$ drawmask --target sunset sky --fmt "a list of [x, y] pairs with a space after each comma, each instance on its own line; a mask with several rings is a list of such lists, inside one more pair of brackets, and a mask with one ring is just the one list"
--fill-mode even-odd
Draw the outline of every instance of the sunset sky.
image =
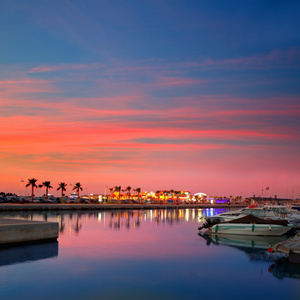
[[0, 0], [0, 158], [1, 162], [0, 191], [20, 193], [20, 182], [24, 180], [23, 189], [29, 178], [37, 178], [38, 182], [51, 181], [55, 195], [58, 182], [72, 183], [81, 182], [85, 193], [105, 193], [105, 187], [122, 186], [140, 187], [142, 191], [175, 189], [224, 196], [241, 196], [261, 195], [264, 188], [264, 195], [300, 198], [300, 2], [272, 0], [247, 1], [137, 0], [25, 0]]

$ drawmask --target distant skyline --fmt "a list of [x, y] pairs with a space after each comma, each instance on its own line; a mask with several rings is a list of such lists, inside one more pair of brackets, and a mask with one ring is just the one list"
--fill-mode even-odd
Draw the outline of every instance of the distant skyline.
[[[123, 186], [139, 187], [144, 191], [166, 190], [173, 189], [223, 196], [248, 196], [265, 194], [280, 197], [300, 197], [300, 1], [258, 1], [127, 0], [96, 1], [0, 0], [0, 7], [0, 158], [1, 164], [0, 191], [20, 193], [20, 185], [23, 178], [23, 193], [28, 179], [35, 177], [39, 184], [49, 180], [55, 191], [59, 182], [74, 183], [81, 182], [85, 193], [104, 193], [106, 187]], [[43, 194], [44, 190], [39, 188], [37, 195]]]

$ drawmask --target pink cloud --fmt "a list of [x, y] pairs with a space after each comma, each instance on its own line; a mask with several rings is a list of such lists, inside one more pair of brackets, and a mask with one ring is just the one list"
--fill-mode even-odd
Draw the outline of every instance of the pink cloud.
[[[59, 90], [52, 84], [51, 85], [51, 81], [42, 79], [34, 79], [26, 77], [18, 80], [5, 80], [0, 81], [0, 98], [2, 101], [6, 98], [12, 98], [16, 96], [17, 95], [21, 95], [37, 93], [56, 92]], [[10, 99], [8, 101], [11, 103]]]
[[[16, 76], [12, 74], [0, 82], [0, 129], [0, 157], [3, 173], [0, 180], [3, 186], [12, 187], [11, 181], [19, 183], [19, 176], [38, 176], [40, 180], [48, 176], [57, 181], [61, 178], [83, 178], [97, 189], [99, 182], [113, 184], [117, 181], [128, 182], [150, 186], [156, 184], [181, 185], [183, 173], [192, 188], [198, 188], [199, 178], [202, 184], [213, 189], [214, 176], [218, 178], [218, 185], [222, 185], [223, 181], [220, 174], [226, 174], [227, 169], [243, 175], [231, 180], [245, 180], [250, 178], [252, 183], [256, 180], [255, 176], [248, 178], [248, 171], [255, 172], [254, 164], [259, 164], [269, 171], [267, 178], [282, 169], [289, 169], [291, 174], [296, 174], [292, 162], [298, 160], [289, 144], [295, 144], [299, 139], [298, 127], [287, 124], [286, 120], [294, 120], [299, 114], [298, 96], [273, 97], [258, 99], [232, 97], [231, 95], [184, 95], [155, 99], [150, 95], [161, 88], [188, 87], [209, 82], [204, 79], [185, 77], [184, 68], [173, 74], [171, 69], [165, 73], [165, 66], [146, 69], [142, 66], [120, 69], [106, 68], [112, 74], [123, 75], [127, 72], [138, 72], [146, 74], [147, 79], [135, 85], [124, 77], [120, 82], [113, 76], [105, 80], [78, 72], [78, 77], [58, 77], [47, 79], [30, 78], [40, 72], [98, 70], [102, 65], [84, 64], [63, 64], [55, 66], [40, 66], [31, 70], [32, 75], [20, 72]], [[75, 84], [79, 80], [86, 80], [93, 83], [92, 96], [76, 94], [82, 88]], [[241, 59], [216, 62], [216, 66], [250, 66], [251, 59]], [[275, 52], [266, 57], [266, 61], [280, 61], [282, 53]], [[263, 57], [252, 57], [252, 64], [259, 66], [260, 61]], [[298, 52], [294, 50], [288, 57], [294, 61]], [[57, 84], [68, 80], [72, 84], [64, 86]], [[36, 93], [61, 93], [56, 95], [36, 95]], [[244, 186], [251, 185], [249, 180]], [[283, 122], [273, 121], [277, 118]], [[291, 183], [299, 177], [295, 176]]]
[[287, 106], [280, 109], [278, 108], [272, 109], [274, 108], [268, 109], [237, 109], [218, 111], [215, 113], [218, 115], [232, 115], [236, 116], [243, 115], [255, 116], [257, 115], [264, 116], [262, 115], [268, 116], [272, 115], [277, 116], [275, 115], [288, 116], [299, 116], [300, 114], [300, 105], [287, 105]]
[[63, 63], [65, 64], [51, 65], [42, 65], [34, 68], [28, 71], [28, 73], [41, 73], [59, 71], [64, 71], [71, 70], [80, 71], [95, 70], [100, 69], [105, 66], [102, 64], [97, 63], [85, 64], [69, 64]]

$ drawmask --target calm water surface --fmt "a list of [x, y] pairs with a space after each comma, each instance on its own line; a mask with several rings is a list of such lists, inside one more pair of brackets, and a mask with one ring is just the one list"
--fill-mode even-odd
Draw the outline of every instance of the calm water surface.
[[[40, 220], [57, 221], [60, 225], [60, 234], [58, 242], [4, 249], [0, 249], [0, 300], [15, 299], [56, 299], [170, 299], [291, 299], [300, 300], [300, 266], [276, 265], [265, 249], [253, 250], [253, 246], [261, 241], [225, 241], [221, 239], [207, 240], [198, 235], [199, 217], [222, 212], [211, 209], [188, 209], [186, 210], [164, 210], [54, 213], [42, 214], [1, 214], [0, 217], [21, 218]], [[246, 244], [250, 247], [240, 247]]]

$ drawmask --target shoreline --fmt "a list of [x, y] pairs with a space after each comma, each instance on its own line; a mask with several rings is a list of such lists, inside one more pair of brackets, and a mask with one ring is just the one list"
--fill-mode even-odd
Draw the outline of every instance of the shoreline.
[[136, 209], [140, 210], [157, 209], [186, 209], [193, 208], [191, 209], [199, 208], [197, 209], [206, 208], [242, 208], [248, 206], [243, 204], [230, 204], [232, 205], [224, 204], [226, 205], [218, 204], [73, 204], [75, 203], [67, 204], [69, 203], [63, 204], [9, 204], [0, 204], [0, 212], [13, 211], [57, 211], [64, 210], [62, 211], [77, 210], [131, 210]]

